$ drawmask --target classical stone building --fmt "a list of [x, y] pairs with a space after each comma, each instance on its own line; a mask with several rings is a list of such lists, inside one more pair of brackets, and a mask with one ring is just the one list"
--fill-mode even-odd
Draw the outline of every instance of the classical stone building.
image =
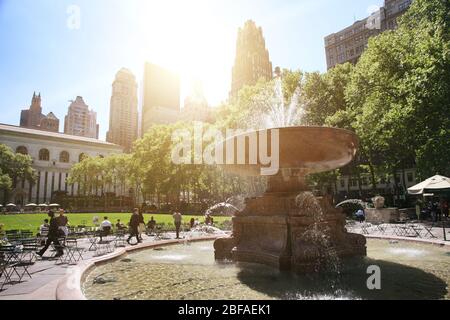
[[348, 62], [355, 64], [367, 47], [368, 41], [371, 37], [375, 36], [386, 30], [392, 30], [397, 28], [397, 20], [402, 14], [406, 12], [413, 0], [385, 0], [384, 6], [363, 20], [357, 21], [352, 25], [338, 32], [332, 34], [325, 37], [325, 46], [327, 65], [329, 70], [338, 64], [342, 64]]
[[65, 134], [96, 139], [98, 139], [99, 133], [99, 127], [96, 120], [97, 114], [93, 110], [89, 110], [89, 108], [84, 101], [82, 97], [77, 96], [75, 100], [71, 102], [71, 104], [68, 109], [68, 113], [65, 118], [64, 129]]
[[127, 69], [123, 68], [117, 73], [112, 86], [112, 93], [110, 107], [110, 115], [109, 130], [106, 137], [107, 141], [122, 146], [126, 152], [130, 151], [134, 142], [138, 136], [138, 107], [137, 88], [138, 88], [135, 76]]
[[59, 132], [59, 119], [51, 112], [47, 115], [42, 114], [41, 98], [41, 94], [37, 95], [34, 92], [33, 95], [30, 108], [21, 112], [20, 125], [22, 127], [40, 130], [55, 132]]
[[68, 195], [77, 195], [79, 191], [78, 185], [70, 185], [65, 182], [67, 178], [71, 167], [85, 156], [107, 156], [111, 154], [115, 154], [122, 153], [122, 147], [117, 145], [90, 138], [80, 137], [76, 136], [25, 128], [3, 124], [0, 124], [0, 144], [4, 144], [11, 148], [13, 151], [30, 155], [33, 160], [33, 167], [38, 174], [38, 178], [35, 184], [31, 185], [25, 181], [19, 181], [16, 190], [10, 194], [9, 199], [3, 199], [4, 195], [0, 192], [0, 203], [8, 202], [12, 202], [18, 205], [25, 205], [29, 203], [51, 203], [54, 192], [58, 191], [67, 192]]
[[265, 41], [261, 27], [257, 27], [254, 21], [250, 20], [245, 23], [244, 28], [239, 28], [236, 49], [236, 54], [234, 66], [232, 72], [232, 82], [230, 96], [232, 98], [237, 96], [240, 89], [246, 85], [255, 85], [259, 79], [271, 80], [273, 76], [272, 68], [272, 64], [269, 57], [269, 53], [266, 47]]
[[179, 75], [174, 73], [159, 66], [150, 63], [146, 63], [144, 72], [143, 91], [142, 121], [141, 130], [143, 135], [154, 125], [172, 123], [178, 121], [180, 117], [180, 79]]

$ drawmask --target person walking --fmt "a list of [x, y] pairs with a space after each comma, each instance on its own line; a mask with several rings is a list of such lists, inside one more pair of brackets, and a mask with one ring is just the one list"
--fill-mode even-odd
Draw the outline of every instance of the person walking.
[[145, 232], [146, 229], [145, 222], [143, 214], [139, 209], [134, 209], [136, 210], [139, 217], [139, 221], [138, 232], [139, 238], [142, 242], [142, 233]]
[[173, 216], [174, 222], [176, 229], [176, 239], [180, 239], [179, 235], [180, 233], [181, 226], [182, 220], [182, 214], [178, 212], [174, 212]]
[[357, 221], [360, 221], [358, 222], [363, 223], [365, 220], [365, 213], [363, 209], [359, 209], [356, 213], [355, 216], [356, 214]]
[[59, 227], [57, 219], [54, 216], [54, 212], [50, 210], [47, 215], [50, 217], [50, 222], [48, 234], [47, 239], [45, 243], [45, 246], [36, 254], [42, 257], [52, 243], [54, 244], [57, 251], [55, 258], [59, 257], [63, 255], [63, 250], [58, 240]]
[[440, 207], [442, 215], [447, 220], [448, 220], [449, 214], [449, 207], [447, 199], [442, 198], [440, 203]]
[[135, 209], [130, 219], [129, 225], [130, 229], [130, 235], [128, 239], [127, 238], [127, 243], [130, 244], [130, 240], [135, 236], [137, 240], [137, 243], [141, 243], [142, 242], [139, 238], [139, 234], [138, 230], [140, 218], [138, 214], [137, 209]]

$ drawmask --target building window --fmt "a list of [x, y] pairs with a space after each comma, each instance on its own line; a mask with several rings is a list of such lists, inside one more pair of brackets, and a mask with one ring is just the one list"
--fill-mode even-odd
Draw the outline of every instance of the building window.
[[341, 180], [340, 182], [341, 188], [345, 188], [345, 180]]
[[407, 173], [407, 179], [409, 183], [410, 181], [410, 183], [414, 181], [414, 177], [412, 172], [408, 172], [410, 173]]
[[28, 155], [28, 151], [26, 147], [24, 146], [20, 146], [16, 148], [16, 153], [22, 154], [24, 155]]
[[62, 163], [69, 163], [70, 159], [70, 156], [68, 152], [66, 151], [62, 151], [60, 154], [59, 162], [60, 161]]
[[39, 160], [42, 161], [49, 161], [50, 157], [50, 154], [48, 149], [41, 149], [39, 152]]
[[79, 162], [81, 162], [88, 157], [87, 156], [85, 153], [81, 153], [79, 156]]

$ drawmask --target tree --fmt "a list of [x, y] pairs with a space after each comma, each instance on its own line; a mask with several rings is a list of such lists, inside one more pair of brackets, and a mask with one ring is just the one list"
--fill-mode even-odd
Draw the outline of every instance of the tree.
[[349, 127], [345, 122], [337, 120], [338, 118], [331, 119], [338, 113], [347, 109], [347, 102], [345, 98], [345, 91], [347, 86], [350, 81], [353, 70], [353, 66], [349, 63], [338, 65], [327, 72], [323, 74], [316, 72], [306, 74], [305, 81], [302, 91], [303, 98], [306, 106], [305, 122], [310, 125], [328, 125], [340, 127]]
[[450, 103], [450, 89], [449, 2], [434, 0], [430, 1], [416, 0], [400, 22], [398, 30], [384, 33], [370, 40], [368, 48], [361, 58], [356, 67], [345, 95], [350, 106], [346, 111], [346, 118], [351, 120], [353, 127], [361, 139], [363, 152], [371, 164], [376, 163], [375, 156], [392, 174], [415, 162], [422, 178], [432, 175], [438, 171], [445, 175], [449, 173], [450, 156], [448, 150], [450, 135], [450, 119], [448, 115], [448, 107]]
[[18, 181], [27, 181], [32, 184], [36, 181], [36, 173], [32, 166], [32, 160], [29, 155], [17, 154], [15, 153], [8, 147], [6, 145], [0, 144], [0, 190], [3, 190], [4, 194], [4, 201], [8, 201], [9, 196], [9, 192], [15, 189]]

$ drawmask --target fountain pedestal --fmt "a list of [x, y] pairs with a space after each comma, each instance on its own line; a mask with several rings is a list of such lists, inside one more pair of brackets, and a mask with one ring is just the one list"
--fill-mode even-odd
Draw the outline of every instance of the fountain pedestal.
[[[364, 236], [346, 233], [345, 224], [345, 215], [331, 206], [327, 198], [317, 198], [308, 192], [302, 192], [296, 196], [292, 194], [266, 194], [259, 198], [247, 199], [247, 205], [246, 210], [233, 218], [233, 236], [228, 239], [219, 239], [216, 248], [216, 257], [220, 259], [221, 256], [231, 258], [235, 261], [266, 264], [282, 270], [292, 270], [300, 273], [319, 271], [323, 266], [323, 260], [331, 254], [338, 258], [353, 256], [366, 256], [366, 240]], [[220, 249], [231, 250], [226, 253], [219, 253]]]
[[[233, 217], [233, 237], [216, 240], [215, 255], [217, 259], [230, 258], [236, 261], [266, 264], [285, 270], [293, 270], [299, 272], [309, 272], [318, 271], [334, 260], [344, 257], [366, 255], [366, 241], [365, 236], [347, 233], [345, 226], [345, 215], [331, 206], [331, 199], [314, 197], [312, 193], [308, 192], [303, 179], [308, 174], [328, 171], [346, 165], [354, 159], [357, 150], [358, 140], [354, 133], [340, 129], [316, 127], [291, 127], [277, 129], [279, 138], [278, 144], [279, 154], [279, 174], [269, 177], [267, 192], [262, 197], [246, 199], [246, 209]], [[224, 169], [233, 173], [253, 176], [259, 175], [264, 164], [260, 162], [256, 164], [228, 163], [224, 165]], [[222, 143], [219, 147], [225, 149], [229, 146], [236, 146], [243, 137], [237, 136]], [[272, 145], [268, 142], [269, 148], [258, 145], [256, 149], [246, 146], [245, 155], [248, 160], [251, 153], [260, 149], [273, 151]]]

